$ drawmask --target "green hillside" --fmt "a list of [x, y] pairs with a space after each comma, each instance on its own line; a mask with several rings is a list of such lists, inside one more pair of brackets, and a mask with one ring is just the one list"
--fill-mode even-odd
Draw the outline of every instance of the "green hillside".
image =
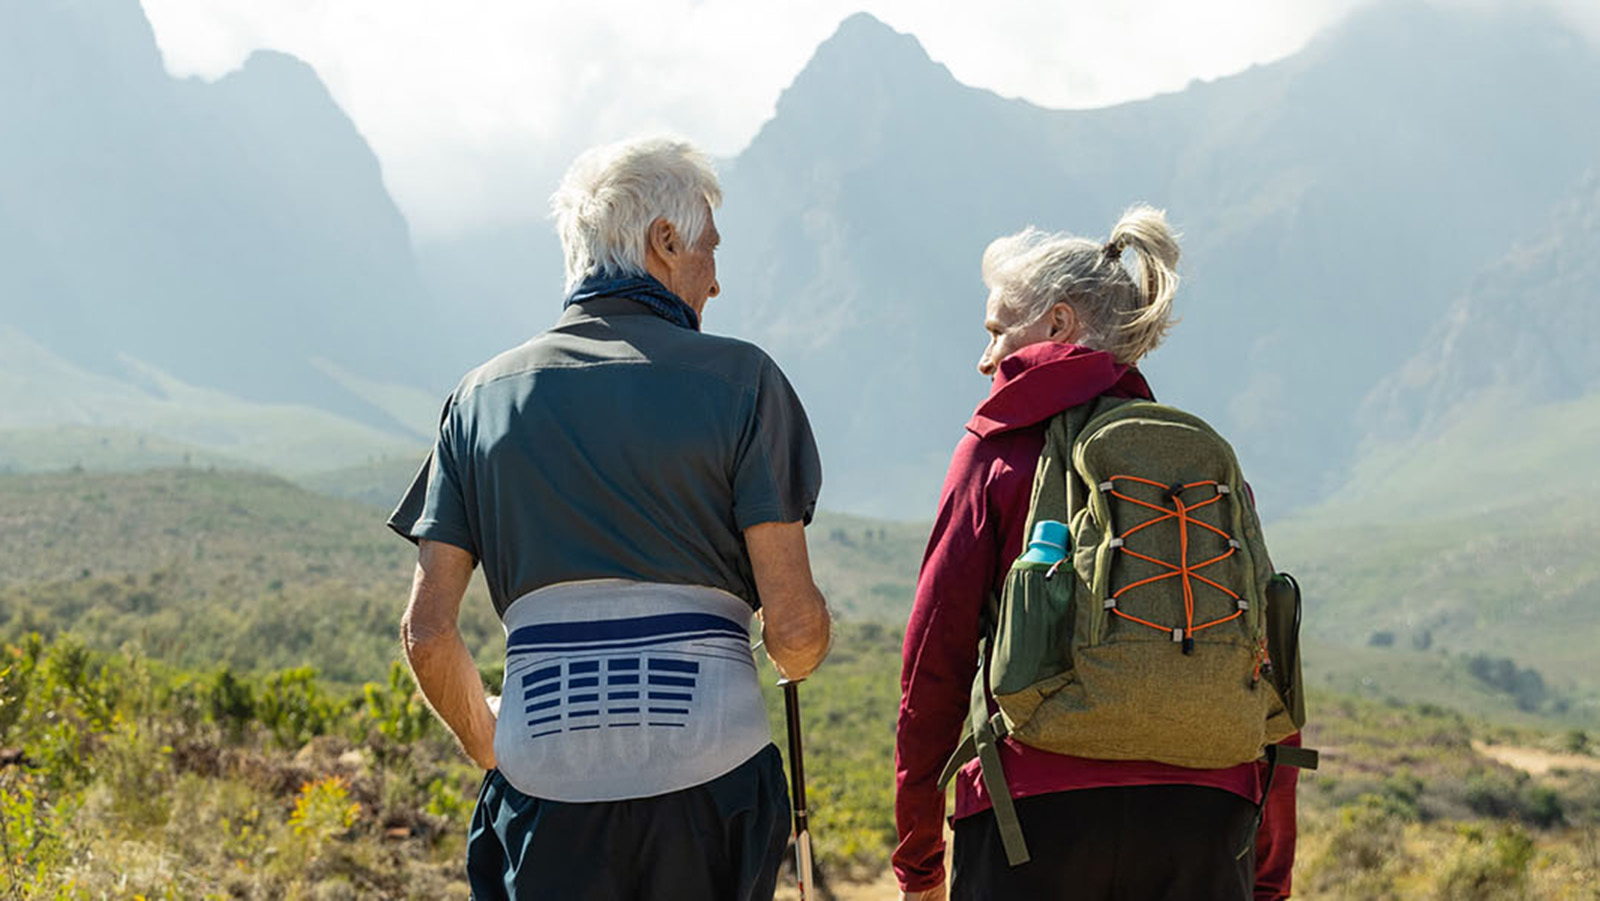
[[[270, 475], [183, 469], [125, 473], [74, 472], [0, 476], [0, 635], [72, 633], [95, 647], [114, 649], [129, 643], [172, 663], [203, 668], [223, 663], [247, 670], [281, 668], [311, 661], [334, 680], [359, 683], [385, 671], [397, 646], [398, 624], [410, 582], [414, 551], [382, 526], [382, 514], [363, 504], [320, 496]], [[503, 634], [482, 587], [476, 583], [463, 615], [463, 629], [486, 661], [497, 661]]]
[[[310, 477], [306, 482], [349, 497], [331, 497], [268, 474], [190, 468], [133, 472], [77, 471], [0, 475], [0, 635], [71, 632], [94, 646], [113, 650], [128, 641], [175, 663], [197, 667], [223, 661], [244, 669], [275, 668], [313, 659], [328, 677], [357, 683], [384, 669], [393, 652], [414, 558], [411, 547], [382, 526], [383, 518], [415, 471], [416, 461], [398, 459]], [[908, 611], [926, 528], [823, 513], [808, 532], [817, 581], [841, 619], [903, 624]], [[479, 580], [464, 607], [464, 629], [485, 663], [497, 662], [503, 635]]]
[[[1377, 695], [1434, 700], [1491, 712], [1517, 700], [1505, 682], [1528, 683], [1517, 713], [1546, 712], [1576, 722], [1600, 723], [1600, 672], [1594, 667], [1592, 646], [1600, 635], [1600, 557], [1592, 551], [1600, 536], [1600, 475], [1585, 463], [1600, 458], [1600, 397], [1537, 405], [1495, 393], [1459, 410], [1431, 437], [1369, 450], [1351, 483], [1332, 502], [1269, 526], [1275, 564], [1298, 574], [1307, 591], [1306, 629], [1317, 641], [1348, 650], [1317, 655], [1323, 678], [1346, 687], [1361, 685]], [[1492, 657], [1490, 698], [1472, 696], [1484, 681], [1466, 670], [1474, 656]], [[1445, 675], [1463, 682], [1460, 690], [1448, 688]]]
[[144, 431], [122, 428], [61, 425], [30, 428], [0, 429], [0, 474], [61, 471], [71, 469], [128, 472], [148, 469], [181, 467], [246, 469], [250, 468], [236, 459], [183, 442], [162, 438]]
[[[419, 706], [396, 662], [396, 631], [413, 553], [381, 526], [382, 509], [357, 501], [324, 496], [270, 475], [190, 469], [124, 473], [65, 472], [0, 477], [0, 639], [11, 643], [0, 663], [0, 746], [19, 748], [35, 766], [0, 780], [0, 802], [23, 884], [74, 898], [67, 885], [112, 892], [111, 874], [134, 874], [124, 891], [261, 896], [331, 891], [328, 897], [450, 897], [462, 894], [458, 859], [474, 778]], [[1435, 647], [1418, 650], [1408, 632], [1379, 647], [1359, 628], [1306, 650], [1313, 720], [1306, 737], [1328, 754], [1325, 769], [1306, 778], [1302, 796], [1301, 897], [1336, 898], [1358, 883], [1369, 897], [1465, 897], [1459, 886], [1485, 884], [1538, 897], [1563, 897], [1600, 877], [1582, 838], [1600, 823], [1600, 762], [1580, 705], [1557, 711], [1556, 700], [1583, 699], [1575, 676], [1564, 683], [1547, 667], [1547, 696], [1527, 706], [1525, 657], [1509, 643], [1482, 647], [1520, 660], [1509, 669], [1446, 645], [1456, 633], [1440, 625]], [[816, 573], [841, 617], [833, 655], [803, 689], [817, 858], [834, 883], [881, 874], [892, 848], [892, 760], [901, 635], [926, 527], [823, 514], [809, 532]], [[1357, 530], [1289, 523], [1274, 532], [1276, 552], [1329, 602], [1312, 616], [1315, 634], [1385, 584]], [[480, 585], [466, 604], [465, 631], [493, 683], [500, 630]], [[775, 736], [783, 733], [777, 694], [768, 689]]]
[[296, 473], [363, 462], [407, 453], [418, 439], [407, 438], [397, 422], [385, 429], [310, 404], [252, 401], [216, 388], [198, 386], [128, 357], [118, 358], [119, 377], [85, 370], [0, 321], [0, 391], [8, 400], [0, 409], [0, 472], [67, 468], [76, 464], [91, 468], [131, 468], [156, 465], [164, 455], [172, 466], [189, 454], [191, 463], [237, 461], [234, 465]]
[[312, 491], [332, 497], [349, 499], [362, 502], [386, 513], [394, 508], [416, 475], [427, 454], [427, 448], [419, 446], [412, 454], [389, 457], [352, 466], [316, 472], [297, 477], [296, 482]]
[[1600, 472], [1590, 463], [1600, 459], [1600, 395], [1551, 401], [1500, 389], [1477, 394], [1445, 415], [1430, 433], [1405, 441], [1370, 446], [1356, 466], [1349, 484], [1326, 502], [1296, 518], [1316, 523], [1380, 520], [1398, 522], [1480, 514], [1506, 508], [1525, 508], [1537, 503], [1600, 496]]
[[[886, 521], [823, 511], [817, 514], [807, 533], [814, 575], [836, 616], [843, 619], [872, 621], [903, 626], [911, 606], [917, 572], [929, 528], [923, 524]], [[420, 448], [414, 456], [374, 461], [367, 464], [298, 477], [297, 483], [317, 493], [359, 501], [385, 512], [392, 509], [415, 476], [426, 451]]]

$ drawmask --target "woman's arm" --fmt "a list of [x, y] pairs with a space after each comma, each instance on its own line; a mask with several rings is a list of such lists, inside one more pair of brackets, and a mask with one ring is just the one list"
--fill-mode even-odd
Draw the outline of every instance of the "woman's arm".
[[975, 436], [967, 435], [957, 447], [948, 472], [939, 511], [925, 554], [903, 648], [902, 693], [896, 745], [896, 820], [900, 840], [892, 860], [901, 889], [912, 893], [944, 885], [944, 795], [937, 785], [938, 775], [957, 745], [967, 713], [972, 681], [976, 674], [981, 609], [993, 586], [999, 532], [989, 512], [986, 491], [991, 465], [979, 452], [988, 450]]

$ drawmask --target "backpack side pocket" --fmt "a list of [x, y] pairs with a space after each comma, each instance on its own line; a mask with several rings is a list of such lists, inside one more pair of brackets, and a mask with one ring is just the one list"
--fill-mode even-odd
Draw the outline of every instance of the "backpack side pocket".
[[1073, 679], [1072, 645], [1075, 619], [1074, 602], [1076, 575], [1069, 559], [1056, 565], [1018, 560], [1009, 571], [1002, 595], [989, 672], [991, 691], [1012, 722], [1025, 722], [1040, 703]]

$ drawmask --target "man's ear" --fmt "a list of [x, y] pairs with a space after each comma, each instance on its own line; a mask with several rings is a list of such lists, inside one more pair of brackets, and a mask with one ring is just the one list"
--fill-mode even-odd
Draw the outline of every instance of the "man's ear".
[[648, 231], [648, 237], [651, 247], [657, 255], [664, 260], [673, 259], [681, 252], [681, 241], [676, 229], [664, 218], [657, 218], [651, 224]]

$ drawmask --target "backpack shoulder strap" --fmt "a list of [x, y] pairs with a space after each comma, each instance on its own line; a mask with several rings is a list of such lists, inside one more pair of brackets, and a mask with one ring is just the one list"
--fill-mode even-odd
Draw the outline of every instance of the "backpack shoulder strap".
[[1046, 425], [1043, 447], [1036, 467], [1029, 508], [1023, 531], [1024, 542], [1031, 536], [1036, 521], [1046, 518], [1068, 523], [1073, 512], [1082, 508], [1087, 502], [1087, 488], [1077, 476], [1073, 462], [1075, 445], [1085, 426], [1098, 415], [1125, 401], [1115, 398], [1102, 398], [1057, 413]]
[[[939, 787], [942, 792], [960, 769], [976, 757], [984, 787], [990, 797], [1002, 843], [1011, 867], [1025, 863], [1030, 859], [999, 756], [999, 743], [1010, 731], [1003, 714], [988, 714], [988, 658], [993, 645], [996, 601], [992, 596], [985, 608], [984, 637], [970, 701], [966, 735], [939, 775]], [[1077, 436], [1094, 416], [1126, 401], [1115, 398], [1102, 398], [1059, 412], [1046, 424], [1044, 444], [1036, 468], [1023, 535], [1031, 536], [1035, 522], [1043, 518], [1067, 522], [1072, 512], [1084, 506], [1087, 490], [1073, 468], [1073, 455]]]

